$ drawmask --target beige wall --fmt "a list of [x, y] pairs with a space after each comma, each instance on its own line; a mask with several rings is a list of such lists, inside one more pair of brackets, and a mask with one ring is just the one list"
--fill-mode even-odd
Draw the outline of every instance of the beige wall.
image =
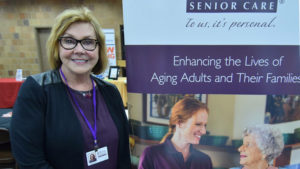
[[128, 93], [128, 104], [129, 118], [132, 119], [143, 122], [143, 103], [142, 98], [143, 100], [142, 94], [134, 93]]
[[16, 69], [23, 69], [24, 76], [35, 74], [40, 72], [40, 62], [38, 54], [38, 47], [36, 33], [36, 28], [47, 27], [51, 27], [56, 16], [66, 8], [77, 7], [83, 5], [90, 8], [98, 19], [103, 28], [111, 28], [115, 29], [116, 39], [116, 50], [117, 58], [121, 60], [120, 32], [119, 25], [123, 24], [122, 11], [122, 0], [45, 0], [0, 0], [0, 24], [1, 22], [0, 31], [0, 77], [14, 77]]
[[234, 106], [235, 100], [235, 96], [233, 95], [208, 95], [208, 99], [209, 115], [207, 129], [211, 133], [209, 134], [214, 135], [231, 136], [233, 131], [233, 125], [234, 111], [235, 107]]
[[233, 138], [237, 139], [241, 138], [243, 130], [248, 126], [252, 126], [256, 124], [263, 124], [264, 122], [264, 117], [266, 105], [266, 95], [236, 95], [235, 98], [235, 110], [233, 122], [234, 126], [233, 131]]

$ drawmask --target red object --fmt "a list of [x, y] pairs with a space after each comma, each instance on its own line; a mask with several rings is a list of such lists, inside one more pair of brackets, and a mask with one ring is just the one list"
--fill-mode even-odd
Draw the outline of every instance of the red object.
[[18, 95], [18, 92], [23, 82], [24, 81], [16, 81], [15, 78], [0, 78], [0, 108], [12, 108]]

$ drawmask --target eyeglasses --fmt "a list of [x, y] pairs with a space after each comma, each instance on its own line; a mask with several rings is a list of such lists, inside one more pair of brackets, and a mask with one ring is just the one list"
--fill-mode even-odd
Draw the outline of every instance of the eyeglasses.
[[77, 46], [78, 42], [79, 42], [84, 49], [88, 51], [92, 51], [96, 49], [98, 42], [97, 40], [93, 39], [86, 39], [78, 40], [71, 37], [60, 37], [59, 40], [60, 44], [64, 49], [69, 50], [73, 49]]

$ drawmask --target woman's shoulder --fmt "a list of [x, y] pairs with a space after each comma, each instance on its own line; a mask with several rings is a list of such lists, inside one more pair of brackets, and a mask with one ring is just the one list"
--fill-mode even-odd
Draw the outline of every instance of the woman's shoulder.
[[148, 146], [144, 149], [143, 154], [151, 155], [150, 154], [153, 156], [164, 154], [165, 154], [165, 149], [166, 149], [164, 144], [155, 144], [157, 145], [152, 145]]
[[36, 92], [40, 90], [44, 90], [42, 88], [49, 85], [50, 84], [61, 82], [61, 80], [56, 76], [54, 71], [47, 71], [49, 72], [45, 72], [28, 76], [24, 82], [23, 82], [21, 87], [20, 90], [23, 93], [27, 93], [31, 91], [32, 92]]
[[168, 157], [170, 152], [167, 150], [166, 149], [165, 145], [163, 144], [159, 144], [155, 145], [151, 145], [147, 147], [143, 150], [143, 154], [142, 152], [140, 159], [143, 161], [144, 160], [150, 160], [152, 161], [154, 159], [162, 159], [166, 157]]
[[193, 152], [192, 150], [193, 155], [198, 157], [210, 159], [209, 155], [208, 155], [205, 153], [193, 148]]
[[164, 149], [165, 145], [163, 144], [154, 144], [156, 145], [151, 145], [146, 147], [145, 150], [146, 151], [151, 151], [155, 152], [160, 151], [163, 149]]
[[61, 79], [59, 73], [57, 70], [49, 70], [51, 71], [43, 72], [38, 74], [32, 75], [27, 78], [25, 82], [28, 81], [32, 80], [36, 82], [37, 83], [42, 86], [50, 84], [59, 83], [63, 81]]

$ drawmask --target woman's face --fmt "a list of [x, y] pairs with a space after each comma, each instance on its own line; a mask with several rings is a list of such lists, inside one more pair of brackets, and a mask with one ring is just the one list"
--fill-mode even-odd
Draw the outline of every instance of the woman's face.
[[91, 160], [95, 159], [95, 155], [93, 154], [90, 155], [90, 160]]
[[205, 134], [206, 132], [206, 126], [208, 118], [208, 114], [206, 110], [199, 110], [190, 118], [184, 123], [179, 124], [179, 127], [182, 129], [183, 137], [184, 138], [186, 143], [193, 144], [199, 144], [199, 143], [201, 136]]
[[243, 144], [238, 150], [240, 153], [240, 164], [244, 166], [249, 166], [254, 165], [259, 162], [259, 161], [264, 160], [264, 156], [261, 152], [256, 143], [255, 137], [251, 134], [246, 136], [243, 139]]
[[[99, 58], [99, 46], [97, 45], [96, 49], [92, 51], [85, 50], [79, 42], [78, 42], [75, 48], [69, 50], [62, 47], [60, 43], [59, 48], [59, 55], [62, 62], [62, 68], [64, 73], [67, 74], [80, 75], [85, 74], [89, 74], [93, 68], [96, 64]], [[76, 22], [72, 24], [69, 27], [61, 37], [70, 37], [77, 40], [90, 39], [97, 39], [96, 36], [93, 26], [89, 23], [85, 22]]]

